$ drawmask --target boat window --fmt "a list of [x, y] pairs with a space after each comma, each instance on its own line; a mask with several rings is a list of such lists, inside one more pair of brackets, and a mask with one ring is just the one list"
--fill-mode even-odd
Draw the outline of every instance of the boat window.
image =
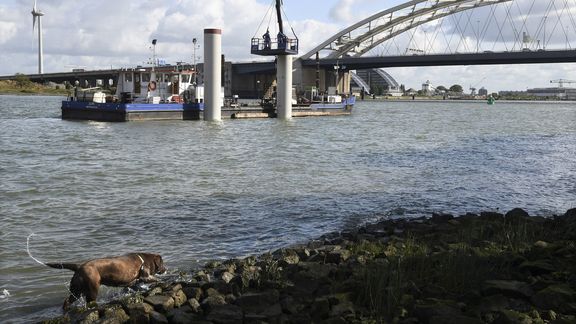
[[182, 77], [182, 82], [185, 83], [189, 83], [190, 81], [190, 75], [186, 74], [183, 74]]
[[164, 74], [163, 77], [165, 83], [171, 82], [170, 81], [169, 76], [168, 74]]
[[179, 75], [173, 75], [172, 78], [172, 82], [178, 82], [179, 77], [177, 76]]
[[128, 82], [132, 82], [132, 74], [130, 73], [126, 73], [125, 76], [125, 81]]
[[135, 74], [134, 76], [135, 82], [140, 82], [140, 74]]
[[150, 74], [148, 73], [142, 73], [142, 81], [145, 82], [149, 82], [150, 80]]

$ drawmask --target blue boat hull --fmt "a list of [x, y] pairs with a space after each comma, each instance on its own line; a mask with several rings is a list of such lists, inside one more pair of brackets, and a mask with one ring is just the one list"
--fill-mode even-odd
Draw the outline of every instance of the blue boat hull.
[[200, 115], [204, 108], [204, 103], [192, 103], [188, 104], [184, 103], [157, 104], [137, 103], [100, 103], [76, 101], [62, 101], [62, 119], [94, 120], [97, 121], [114, 121], [119, 122], [137, 120], [169, 120], [200, 119]]

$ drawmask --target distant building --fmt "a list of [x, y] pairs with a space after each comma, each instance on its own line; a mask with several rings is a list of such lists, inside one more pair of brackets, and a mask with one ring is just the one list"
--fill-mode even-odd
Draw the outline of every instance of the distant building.
[[482, 88], [478, 90], [478, 95], [481, 96], [488, 96], [488, 90], [483, 87]]
[[556, 99], [563, 100], [576, 100], [576, 88], [555, 87], [551, 88], [540, 88], [528, 89], [527, 92], [530, 95], [540, 98]]
[[430, 81], [428, 79], [426, 82], [422, 84], [422, 92], [428, 95], [433, 94], [435, 89], [433, 87]]

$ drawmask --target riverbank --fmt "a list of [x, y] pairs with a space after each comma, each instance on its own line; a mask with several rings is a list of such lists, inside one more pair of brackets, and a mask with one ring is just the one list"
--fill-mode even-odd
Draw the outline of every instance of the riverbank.
[[20, 82], [8, 80], [9, 81], [0, 81], [0, 95], [45, 95], [68, 96], [70, 91], [59, 85], [53, 86], [46, 86], [31, 82], [20, 81]]
[[491, 212], [461, 215], [434, 214], [429, 218], [407, 219], [386, 219], [357, 229], [328, 234], [305, 245], [291, 247], [256, 257], [208, 263], [203, 270], [190, 273], [181, 273], [178, 277], [155, 285], [149, 290], [103, 305], [79, 309], [45, 323], [83, 322], [186, 323], [194, 322], [217, 323], [306, 323], [317, 322], [340, 323], [356, 322], [431, 323], [574, 323], [576, 319], [576, 266], [573, 261], [576, 256], [576, 209], [571, 209], [562, 216], [547, 217], [531, 216], [521, 209], [515, 209], [505, 214]]

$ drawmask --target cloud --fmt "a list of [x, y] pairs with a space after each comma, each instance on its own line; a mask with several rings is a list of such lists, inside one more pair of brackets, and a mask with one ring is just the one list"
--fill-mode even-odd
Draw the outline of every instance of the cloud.
[[[249, 55], [250, 38], [262, 35], [257, 29], [269, 7], [269, 1], [255, 0], [153, 0], [125, 1], [113, 0], [83, 1], [70, 5], [70, 0], [38, 0], [38, 7], [47, 14], [43, 17], [45, 64], [45, 72], [58, 72], [81, 66], [88, 69], [101, 69], [113, 67], [129, 67], [146, 63], [151, 56], [150, 43], [153, 38], [158, 39], [157, 54], [169, 62], [192, 61], [192, 39], [197, 38], [202, 47], [204, 28], [215, 27], [223, 29], [223, 52], [228, 60], [237, 61], [259, 60], [263, 58]], [[574, 65], [566, 64], [549, 65], [405, 68], [389, 69], [399, 82], [417, 88], [428, 78], [436, 84], [460, 83], [466, 88], [478, 74], [495, 76], [486, 87], [492, 89], [522, 89], [533, 86], [547, 86], [549, 79], [569, 78]], [[37, 69], [37, 36], [32, 31], [31, 9], [33, 1], [2, 1], [0, 7], [0, 75], [35, 73]], [[374, 13], [406, 1], [356, 0], [324, 0], [322, 5], [331, 16], [331, 21], [322, 21], [314, 17], [320, 13], [300, 13], [299, 19], [290, 22], [300, 40], [300, 53], [304, 53], [344, 28]], [[376, 49], [375, 54], [394, 54], [386, 51], [406, 52], [407, 47], [429, 47], [442, 51], [449, 47], [451, 51], [464, 51], [464, 46], [457, 47], [462, 29], [456, 27], [455, 16], [442, 22], [423, 26], [414, 35], [410, 33]], [[462, 14], [462, 24], [469, 19], [472, 23], [463, 33], [468, 41], [468, 47], [475, 47], [474, 22], [491, 14], [487, 6], [469, 17]], [[524, 25], [522, 16], [528, 13], [529, 0], [514, 0], [512, 8], [518, 35]], [[562, 31], [561, 26], [554, 21], [553, 14], [549, 14], [547, 33], [555, 36], [546, 40], [550, 45], [560, 43], [567, 37]], [[576, 16], [575, 5], [564, 11], [562, 1], [554, 0], [555, 6], [547, 11], [546, 1], [536, 3], [529, 14], [567, 11]], [[494, 20], [488, 24], [484, 38], [488, 47], [501, 36]], [[537, 21], [529, 19], [524, 26], [537, 38]], [[509, 24], [503, 33], [505, 38], [513, 38], [514, 30]], [[439, 25], [442, 29], [442, 36], [432, 36]], [[291, 0], [293, 5], [306, 0]], [[574, 29], [572, 24], [572, 32], [567, 36], [573, 39]], [[196, 55], [203, 56], [203, 46]], [[569, 48], [576, 48], [574, 39]], [[289, 16], [295, 16], [295, 12], [287, 12]], [[481, 50], [494, 50], [483, 46]], [[508, 8], [506, 3], [498, 7]], [[449, 45], [451, 35], [455, 36]]]
[[[154, 38], [158, 39], [158, 54], [171, 62], [179, 60], [191, 61], [192, 53], [192, 38], [202, 41], [204, 28], [213, 27], [223, 28], [223, 51], [227, 56], [237, 58], [249, 56], [250, 39], [265, 8], [257, 0], [184, 1], [180, 0], [160, 1], [128, 1], [106, 0], [79, 3], [73, 6], [67, 0], [38, 1], [38, 7], [46, 14], [42, 19], [44, 40], [45, 72], [64, 71], [66, 65], [95, 65], [88, 68], [143, 64], [150, 56], [150, 41]], [[0, 43], [4, 44], [0, 57], [4, 61], [16, 58], [14, 63], [0, 66], [0, 74], [12, 74], [16, 72], [31, 73], [35, 71], [36, 40], [31, 31], [30, 3], [17, 3], [11, 6], [0, 5]], [[15, 66], [21, 71], [14, 71]]]
[[339, 0], [330, 10], [330, 16], [334, 21], [342, 23], [351, 24], [359, 21], [379, 11], [386, 9], [382, 4], [382, 0]]

